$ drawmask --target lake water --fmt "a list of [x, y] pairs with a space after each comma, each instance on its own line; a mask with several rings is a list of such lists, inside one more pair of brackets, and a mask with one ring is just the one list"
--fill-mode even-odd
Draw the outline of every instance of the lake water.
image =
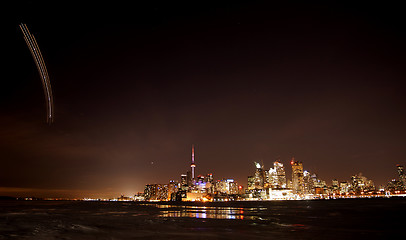
[[342, 239], [403, 239], [406, 235], [406, 198], [381, 198], [379, 199], [352, 199], [297, 201], [245, 202], [210, 203], [183, 203], [172, 205], [164, 203], [112, 202], [58, 201], [0, 201], [0, 239], [181, 239]]

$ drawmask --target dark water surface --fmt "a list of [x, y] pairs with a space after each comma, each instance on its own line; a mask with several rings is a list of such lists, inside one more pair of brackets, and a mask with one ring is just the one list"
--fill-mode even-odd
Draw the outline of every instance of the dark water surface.
[[352, 239], [403, 239], [406, 235], [406, 198], [383, 199], [354, 199], [298, 201], [242, 202], [186, 204], [170, 205], [162, 203], [114, 202], [54, 201], [0, 201], [0, 239], [195, 239]]

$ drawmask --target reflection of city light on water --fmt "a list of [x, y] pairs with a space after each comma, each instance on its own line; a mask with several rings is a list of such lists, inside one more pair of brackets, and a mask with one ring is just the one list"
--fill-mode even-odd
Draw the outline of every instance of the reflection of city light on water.
[[196, 213], [196, 218], [207, 218], [207, 216], [205, 212], [201, 213]]
[[244, 218], [244, 211], [242, 208], [224, 207], [210, 207], [190, 206], [186, 206], [182, 208], [176, 208], [168, 207], [168, 210], [161, 211], [161, 217], [182, 217], [195, 218], [199, 218], [206, 219], [204, 218], [219, 219], [238, 219], [236, 220], [248, 219], [246, 215]]

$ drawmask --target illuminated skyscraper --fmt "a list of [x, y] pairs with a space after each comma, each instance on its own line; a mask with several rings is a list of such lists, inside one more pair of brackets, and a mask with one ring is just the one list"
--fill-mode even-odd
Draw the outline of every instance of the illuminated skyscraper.
[[365, 176], [362, 175], [362, 172], [351, 177], [352, 185], [352, 190], [357, 194], [359, 194], [365, 191], [370, 191], [376, 189], [372, 180], [368, 180]]
[[253, 176], [248, 176], [247, 184], [247, 188], [248, 190], [252, 190], [255, 189], [255, 177]]
[[313, 194], [314, 192], [314, 188], [313, 183], [310, 172], [304, 170], [303, 174], [303, 178], [304, 192], [306, 194]]
[[292, 189], [294, 193], [298, 193], [300, 194], [304, 192], [304, 183], [303, 164], [300, 162], [294, 160], [296, 159], [292, 158], [291, 162], [292, 170]]
[[224, 179], [220, 180], [217, 180], [215, 184], [215, 191], [222, 194], [238, 194], [238, 183], [232, 179]]
[[257, 189], [263, 189], [265, 184], [265, 171], [263, 169], [263, 165], [262, 167], [259, 163], [255, 162], [256, 169], [254, 177], [255, 187]]
[[144, 196], [146, 201], [153, 200], [166, 201], [169, 199], [168, 196], [168, 185], [166, 184], [147, 184], [145, 187], [144, 192]]
[[167, 189], [168, 193], [167, 192], [168, 196], [168, 200], [172, 200], [172, 201], [176, 200], [176, 195], [179, 189], [179, 183], [175, 181], [171, 180], [168, 185], [168, 191]]
[[233, 181], [229, 181], [229, 194], [238, 194], [239, 191], [238, 184], [236, 181], [232, 180]]
[[[327, 185], [325, 181], [320, 179], [319, 178], [316, 173], [311, 173], [313, 174], [308, 173], [310, 174], [309, 178], [306, 178], [306, 174], [304, 174], [305, 178], [304, 176], [305, 182], [304, 180], [305, 190], [306, 188], [310, 189], [310, 193], [316, 194], [320, 194], [325, 193], [326, 188], [327, 190]], [[306, 181], [311, 181], [307, 183], [310, 185], [308, 186], [306, 186]]]
[[212, 173], [208, 174], [207, 175], [205, 181], [208, 182], [213, 183], [214, 182], [214, 178]]
[[266, 175], [267, 177], [267, 182], [269, 182], [269, 184], [270, 188], [275, 189], [279, 188], [278, 187], [278, 184], [277, 179], [278, 181], [276, 170], [274, 168], [270, 168]]
[[144, 197], [146, 201], [152, 200], [156, 200], [157, 192], [157, 184], [148, 184], [145, 186], [144, 193]]
[[406, 189], [406, 176], [404, 172], [404, 167], [401, 165], [397, 165], [397, 169], [399, 176], [399, 182], [403, 185], [403, 189]]
[[401, 191], [406, 190], [406, 175], [405, 175], [403, 166], [398, 164], [397, 166], [396, 164], [398, 174], [399, 176], [399, 180], [393, 179], [387, 184], [386, 188], [387, 190], [392, 192], [395, 191]]
[[350, 184], [347, 182], [340, 182], [340, 194], [348, 194], [350, 190]]
[[187, 183], [187, 174], [181, 174], [181, 183], [180, 181], [181, 185], [186, 185]]
[[274, 162], [274, 169], [276, 173], [276, 187], [279, 188], [286, 188], [286, 175], [283, 164], [278, 160]]
[[189, 172], [188, 170], [186, 174], [187, 176], [187, 186], [189, 186], [189, 187], [193, 186], [192, 175], [190, 169]]
[[331, 186], [333, 193], [339, 193], [339, 188], [340, 190], [339, 185], [339, 181], [337, 179], [333, 179], [332, 182], [332, 188]]

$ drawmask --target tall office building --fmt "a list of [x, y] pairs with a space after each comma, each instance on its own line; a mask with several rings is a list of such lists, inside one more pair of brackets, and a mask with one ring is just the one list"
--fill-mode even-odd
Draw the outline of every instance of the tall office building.
[[372, 180], [368, 180], [362, 173], [360, 173], [351, 177], [352, 186], [352, 190], [357, 194], [359, 194], [365, 191], [370, 191], [376, 189]]
[[214, 182], [214, 178], [212, 173], [208, 174], [207, 173], [205, 181], [208, 182], [213, 183]]
[[144, 197], [146, 201], [152, 200], [156, 200], [157, 192], [157, 184], [148, 184], [145, 186], [144, 193]]
[[394, 179], [388, 182], [387, 187], [386, 185], [386, 190], [393, 192], [396, 191], [401, 191], [406, 190], [406, 175], [405, 175], [403, 166], [398, 164], [399, 165], [396, 165], [399, 178], [398, 180]]
[[266, 175], [267, 177], [267, 179], [266, 179], [269, 184], [270, 188], [275, 189], [279, 188], [278, 187], [278, 179], [277, 175], [276, 170], [275, 168], [270, 168]]
[[339, 193], [340, 188], [339, 185], [339, 181], [337, 179], [333, 179], [332, 181], [332, 185], [331, 188], [334, 194], [335, 193]]
[[286, 176], [283, 164], [278, 160], [274, 162], [274, 167], [269, 169], [268, 173], [269, 179], [268, 177], [269, 184], [272, 189], [279, 189], [286, 188]]
[[186, 174], [181, 174], [181, 178], [180, 185], [182, 189], [186, 189], [184, 188], [188, 186], [188, 175]]
[[339, 185], [340, 189], [340, 194], [348, 194], [350, 190], [350, 186], [352, 186], [347, 182], [342, 182], [338, 183], [341, 185]]
[[192, 174], [190, 170], [189, 171], [188, 170], [186, 174], [187, 176], [187, 186], [191, 187], [192, 185], [193, 187]]
[[304, 193], [307, 194], [313, 194], [314, 192], [314, 188], [313, 183], [310, 172], [309, 172], [305, 170], [303, 173], [303, 179]]
[[232, 179], [224, 179], [220, 180], [217, 180], [215, 184], [215, 191], [222, 194], [238, 194], [238, 183]]
[[168, 185], [166, 184], [148, 184], [145, 186], [144, 193], [144, 197], [146, 201], [153, 200], [166, 201], [169, 199], [168, 196]]
[[276, 174], [276, 187], [279, 188], [286, 188], [286, 183], [287, 185], [286, 179], [286, 175], [284, 167], [282, 163], [278, 160], [274, 162], [274, 167]]
[[263, 189], [266, 182], [265, 179], [266, 179], [265, 172], [263, 168], [263, 166], [256, 162], [254, 162], [255, 166], [256, 166], [256, 170], [254, 176], [255, 188], [258, 189]]
[[300, 162], [294, 160], [296, 159], [292, 158], [291, 162], [292, 170], [292, 189], [294, 193], [298, 193], [300, 194], [304, 193], [304, 183], [303, 164]]
[[255, 177], [253, 176], [248, 176], [247, 183], [247, 189], [250, 190], [254, 190], [255, 188]]
[[400, 181], [403, 186], [403, 189], [406, 189], [406, 176], [404, 172], [404, 167], [401, 165], [397, 165], [397, 169], [399, 176], [399, 183]]
[[176, 181], [171, 180], [168, 185], [168, 190], [167, 195], [168, 193], [168, 200], [176, 200], [176, 195], [180, 188], [179, 187], [179, 183]]

